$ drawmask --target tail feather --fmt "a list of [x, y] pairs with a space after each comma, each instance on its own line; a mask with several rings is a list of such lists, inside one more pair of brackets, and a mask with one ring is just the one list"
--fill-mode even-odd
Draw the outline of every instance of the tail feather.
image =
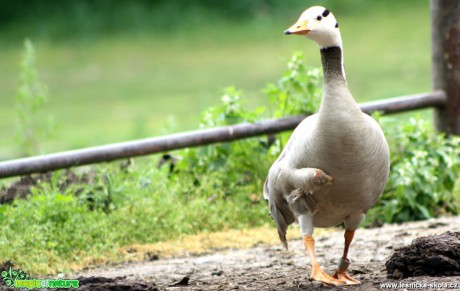
[[280, 196], [274, 194], [276, 193], [270, 193], [274, 190], [269, 187], [269, 182], [267, 178], [264, 184], [263, 191], [263, 195], [265, 199], [269, 200], [270, 213], [272, 218], [276, 224], [279, 238], [284, 248], [288, 251], [288, 245], [287, 241], [286, 236], [287, 229], [289, 225], [295, 222], [295, 217], [291, 209], [285, 200]]
[[272, 204], [270, 200], [270, 209], [272, 217], [275, 221], [277, 228], [279, 238], [285, 249], [288, 250], [288, 245], [286, 237], [287, 229], [289, 225], [295, 222], [295, 218], [287, 203], [283, 200], [276, 203]]

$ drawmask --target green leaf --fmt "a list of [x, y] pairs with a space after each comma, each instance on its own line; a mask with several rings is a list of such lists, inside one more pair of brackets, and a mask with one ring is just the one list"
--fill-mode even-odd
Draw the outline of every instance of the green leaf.
[[432, 217], [432, 215], [428, 209], [424, 206], [419, 204], [417, 204], [417, 208], [420, 212], [422, 215], [424, 219], [428, 219]]

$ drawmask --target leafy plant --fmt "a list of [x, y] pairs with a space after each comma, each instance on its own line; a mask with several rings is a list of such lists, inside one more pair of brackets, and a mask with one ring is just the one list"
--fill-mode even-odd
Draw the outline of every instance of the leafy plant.
[[455, 184], [459, 177], [460, 169], [460, 138], [453, 136], [447, 137], [443, 134], [437, 134], [427, 122], [419, 118], [411, 118], [408, 123], [398, 126], [395, 130], [384, 126], [387, 137], [390, 141], [391, 153], [391, 164], [390, 175], [385, 192], [375, 207], [371, 209], [368, 222], [380, 223], [385, 222], [400, 222], [425, 219], [442, 215], [447, 213], [458, 214], [460, 209], [453, 193]]
[[39, 113], [48, 99], [48, 91], [46, 85], [39, 81], [37, 71], [35, 67], [35, 51], [31, 41], [26, 39], [24, 43], [24, 50], [21, 62], [21, 72], [18, 90], [16, 96], [17, 134], [17, 141], [20, 154], [26, 156], [36, 154], [41, 152], [40, 141], [50, 137], [55, 129], [55, 125], [51, 117], [44, 123]]
[[269, 83], [264, 91], [268, 98], [273, 108], [272, 116], [277, 118], [286, 116], [302, 114], [313, 114], [318, 110], [322, 92], [321, 87], [321, 70], [314, 68], [307, 68], [303, 62], [304, 58], [302, 52], [295, 52], [288, 63], [288, 68], [284, 73], [281, 79], [275, 84]]
[[[214, 180], [214, 189], [218, 188], [222, 189], [222, 195], [230, 195], [237, 186], [246, 186], [252, 184], [257, 189], [259, 184], [264, 177], [265, 173], [264, 169], [268, 167], [269, 159], [266, 158], [267, 152], [267, 148], [260, 145], [266, 140], [262, 138], [253, 138], [230, 143], [224, 143], [202, 147], [195, 149], [188, 149], [182, 152], [178, 165], [178, 173], [173, 179], [183, 179], [187, 176], [192, 177], [194, 182], [192, 187], [201, 186], [204, 178], [212, 172], [226, 173], [218, 180]], [[237, 90], [233, 87], [229, 87], [224, 90], [221, 105], [212, 107], [203, 112], [200, 124], [201, 128], [230, 125], [239, 123], [254, 122], [259, 119], [264, 111], [264, 108], [258, 108], [254, 110], [249, 110], [245, 109], [242, 103], [242, 92]], [[216, 195], [212, 191], [209, 195]], [[192, 188], [185, 191], [194, 191]]]
[[[266, 138], [259, 138], [247, 139], [231, 143], [226, 143], [188, 150], [182, 160], [182, 164], [186, 163], [185, 167], [193, 168], [193, 172], [206, 173], [225, 166], [230, 167], [225, 171], [230, 175], [229, 179], [235, 178], [234, 173], [241, 173], [248, 172], [261, 174], [257, 179], [262, 179], [270, 162], [279, 154], [281, 149], [279, 140], [270, 135]], [[318, 108], [321, 94], [320, 83], [320, 70], [307, 68], [303, 63], [303, 55], [297, 51], [288, 63], [288, 68], [277, 82], [268, 84], [264, 91], [272, 108], [270, 118], [302, 114], [313, 114]], [[221, 99], [222, 105], [211, 107], [203, 112], [200, 124], [201, 128], [231, 125], [241, 123], [252, 123], [264, 119], [267, 111], [263, 106], [252, 110], [245, 109], [243, 102], [243, 93], [232, 87], [224, 89], [224, 94]]]

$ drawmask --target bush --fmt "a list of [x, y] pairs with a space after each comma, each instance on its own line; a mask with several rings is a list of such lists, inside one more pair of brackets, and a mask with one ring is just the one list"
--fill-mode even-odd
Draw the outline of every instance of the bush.
[[[190, 149], [182, 151], [177, 173], [173, 177], [181, 181], [185, 176], [193, 176], [198, 184], [201, 177], [211, 172], [221, 171], [224, 179], [218, 183], [229, 192], [235, 189], [234, 185], [251, 186], [251, 192], [260, 193], [267, 174], [267, 170], [280, 153], [282, 149], [282, 144], [287, 141], [288, 135], [284, 134], [277, 138], [271, 136], [260, 138], [253, 138], [241, 140], [234, 142], [207, 146], [196, 149]], [[304, 56], [300, 53], [295, 53], [288, 64], [288, 69], [277, 83], [269, 84], [264, 91], [271, 106], [270, 111], [262, 107], [252, 110], [245, 109], [243, 102], [243, 93], [232, 87], [225, 89], [221, 105], [212, 107], [203, 112], [200, 125], [201, 128], [221, 126], [243, 123], [251, 123], [266, 118], [264, 114], [268, 111], [272, 112], [270, 118], [299, 114], [310, 114], [316, 111], [319, 105], [321, 91], [319, 86], [320, 82], [320, 71], [316, 69], [308, 69], [302, 62]]]
[[368, 223], [397, 222], [426, 219], [450, 213], [459, 214], [459, 206], [453, 193], [455, 184], [458, 179], [460, 170], [460, 137], [447, 137], [443, 134], [437, 134], [427, 122], [421, 119], [411, 118], [408, 122], [394, 129], [383, 126], [390, 143], [391, 153], [391, 163], [390, 176], [384, 193], [376, 206], [372, 208], [367, 219]]

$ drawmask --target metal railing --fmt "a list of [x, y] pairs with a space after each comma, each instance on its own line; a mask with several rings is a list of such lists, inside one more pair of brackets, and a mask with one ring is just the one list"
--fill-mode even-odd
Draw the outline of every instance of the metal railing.
[[[0, 162], [0, 178], [43, 172], [72, 167], [163, 152], [179, 149], [235, 140], [269, 134], [273, 134], [293, 129], [307, 116], [295, 116], [273, 120], [264, 121], [252, 124], [242, 124], [194, 131], [158, 137], [106, 145], [40, 156]], [[435, 108], [435, 123], [438, 130], [451, 134], [460, 134], [460, 45], [460, 21], [458, 17], [460, 13], [460, 1], [444, 0], [431, 0], [432, 54], [432, 62], [433, 88], [435, 92], [396, 98], [361, 104], [361, 109], [365, 112], [381, 111], [387, 114], [431, 107]]]
[[[294, 129], [306, 116], [295, 116], [272, 120], [206, 129], [157, 137], [112, 144], [39, 156], [0, 162], [0, 178], [3, 178], [41, 172], [46, 172], [61, 169], [140, 156], [180, 149], [190, 147], [200, 146], [223, 142], [228, 142], [246, 138], [277, 133]], [[367, 113], [378, 111], [387, 114], [432, 107], [443, 107], [446, 103], [446, 99], [442, 91], [389, 99], [360, 104], [362, 110]]]

